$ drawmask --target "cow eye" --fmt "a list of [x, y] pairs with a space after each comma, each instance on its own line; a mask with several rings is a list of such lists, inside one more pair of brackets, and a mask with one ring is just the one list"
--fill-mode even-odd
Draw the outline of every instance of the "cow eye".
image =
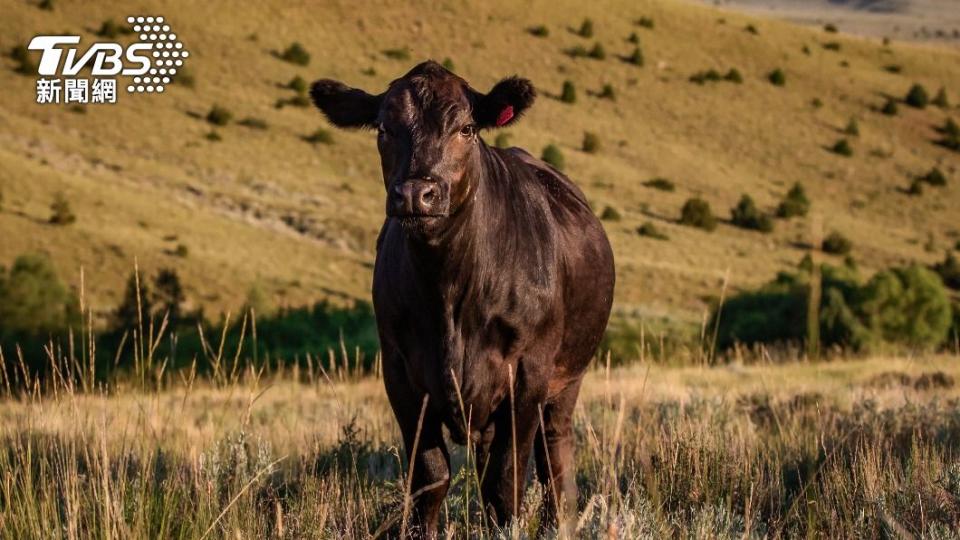
[[463, 127], [460, 131], [460, 135], [467, 137], [472, 137], [476, 132], [476, 125], [470, 124]]

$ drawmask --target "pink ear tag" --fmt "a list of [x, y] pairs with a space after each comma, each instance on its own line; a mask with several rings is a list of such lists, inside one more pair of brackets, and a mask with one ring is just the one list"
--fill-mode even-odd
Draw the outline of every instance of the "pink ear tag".
[[514, 115], [513, 107], [508, 105], [501, 111], [497, 118], [496, 122], [496, 126], [499, 127], [504, 125], [512, 119]]

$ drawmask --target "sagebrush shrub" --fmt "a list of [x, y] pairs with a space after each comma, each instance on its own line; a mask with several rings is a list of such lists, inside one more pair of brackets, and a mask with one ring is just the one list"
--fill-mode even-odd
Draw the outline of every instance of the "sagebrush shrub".
[[68, 225], [76, 222], [76, 216], [73, 212], [69, 201], [62, 192], [58, 192], [54, 195], [54, 199], [50, 206], [51, 212], [49, 223], [56, 225]]
[[641, 236], [647, 237], [659, 240], [668, 240], [668, 236], [662, 232], [651, 222], [647, 221], [640, 225], [637, 229], [637, 233]]
[[846, 139], [840, 139], [831, 147], [831, 151], [836, 154], [846, 157], [849, 157], [853, 155], [853, 149], [848, 140]]
[[549, 37], [549, 29], [544, 25], [538, 25], [529, 28], [528, 31], [531, 35], [539, 37]]
[[632, 33], [628, 36], [627, 41], [632, 44], [639, 44], [640, 42], [639, 35], [635, 32], [630, 32]]
[[601, 90], [597, 95], [597, 97], [603, 99], [616, 100], [616, 93], [614, 87], [610, 83], [604, 84]]
[[717, 227], [717, 222], [715, 217], [708, 202], [698, 197], [687, 199], [681, 210], [681, 216], [679, 222], [682, 224], [702, 229], [708, 231], [712, 231]]
[[253, 129], [262, 130], [268, 129], [268, 125], [266, 121], [260, 118], [252, 117], [248, 117], [238, 121], [239, 125]]
[[401, 48], [394, 48], [386, 49], [382, 51], [383, 55], [389, 59], [405, 61], [411, 59], [411, 53], [408, 47]]
[[649, 29], [654, 29], [655, 25], [654, 20], [650, 17], [646, 16], [642, 16], [634, 22], [635, 24], [641, 27]]
[[592, 154], [598, 152], [600, 148], [600, 141], [598, 135], [592, 132], [585, 132], [583, 137], [582, 144], [582, 149], [584, 152]]
[[555, 144], [549, 144], [542, 150], [541, 159], [552, 166], [559, 171], [564, 170], [565, 160], [561, 150]]
[[844, 235], [837, 231], [833, 231], [823, 239], [821, 246], [822, 251], [826, 253], [840, 255], [846, 255], [850, 253], [853, 246], [851, 241]]
[[773, 228], [773, 222], [768, 216], [760, 211], [753, 200], [749, 195], [744, 194], [735, 207], [731, 209], [731, 222], [736, 226], [747, 229], [755, 230], [763, 232], [770, 232]]
[[827, 23], [824, 27], [824, 30], [829, 33], [837, 33], [838, 29], [835, 24], [831, 23]]
[[932, 186], [941, 187], [946, 185], [947, 179], [943, 172], [938, 167], [934, 167], [927, 173], [917, 178], [920, 181]]
[[298, 65], [305, 66], [309, 64], [311, 56], [299, 42], [294, 42], [289, 46], [280, 54], [280, 58], [285, 61]]
[[787, 218], [804, 216], [808, 213], [810, 206], [810, 201], [806, 194], [805, 189], [799, 182], [794, 184], [780, 203], [777, 208], [777, 216], [783, 218]]
[[565, 103], [572, 104], [576, 102], [576, 89], [573, 82], [569, 80], [563, 82], [560, 98], [560, 102], [561, 101]]
[[441, 65], [446, 69], [451, 72], [455, 72], [455, 65], [451, 58], [447, 57], [442, 61]]
[[926, 89], [921, 84], [914, 84], [909, 90], [904, 99], [904, 102], [908, 105], [915, 108], [922, 109], [928, 105], [929, 99]]
[[895, 100], [889, 98], [881, 109], [881, 113], [888, 116], [895, 116], [898, 112], [898, 106]]
[[619, 210], [611, 206], [605, 206], [599, 218], [604, 221], [612, 221], [617, 222], [621, 220], [622, 216]]
[[642, 183], [644, 186], [656, 189], [663, 191], [672, 192], [675, 190], [675, 184], [670, 180], [666, 178], [660, 177], [650, 179]]
[[851, 136], [855, 136], [855, 137], [860, 135], [859, 125], [857, 120], [855, 117], [851, 117], [843, 132], [844, 133]]
[[778, 68], [768, 73], [768, 79], [771, 84], [782, 87], [786, 84], [786, 76], [782, 69]]
[[740, 72], [736, 68], [732, 68], [723, 76], [724, 80], [737, 84], [741, 84], [743, 82], [743, 78]]
[[592, 38], [594, 34], [593, 20], [586, 18], [582, 22], [580, 27], [577, 32], [578, 35], [585, 38]]
[[305, 141], [314, 145], [319, 144], [332, 145], [334, 142], [333, 132], [323, 128], [318, 128], [316, 131], [304, 137]]
[[297, 75], [287, 83], [286, 87], [298, 93], [306, 93], [308, 86], [306, 80], [301, 77], [302, 76]]
[[960, 261], [953, 252], [946, 251], [944, 260], [934, 265], [934, 270], [941, 278], [944, 284], [951, 289], [960, 290]]
[[626, 59], [626, 62], [633, 65], [642, 67], [644, 64], [644, 56], [640, 47], [638, 45]]
[[606, 57], [606, 53], [604, 48], [601, 43], [597, 42], [589, 52], [588, 55], [591, 58], [598, 60], [604, 60]]
[[221, 126], [225, 126], [231, 122], [233, 115], [228, 109], [218, 105], [214, 105], [206, 116], [206, 121], [214, 125]]
[[945, 87], [940, 87], [936, 96], [931, 100], [931, 104], [943, 109], [949, 108], [950, 106]]
[[501, 132], [496, 135], [494, 142], [494, 146], [498, 148], [505, 148], [509, 147], [509, 139], [511, 138], [511, 134], [507, 132]]

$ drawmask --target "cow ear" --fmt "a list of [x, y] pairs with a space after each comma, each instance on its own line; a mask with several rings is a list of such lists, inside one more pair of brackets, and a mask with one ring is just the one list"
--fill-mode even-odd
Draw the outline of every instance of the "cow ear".
[[321, 110], [331, 123], [341, 128], [373, 128], [376, 122], [382, 100], [382, 94], [374, 96], [362, 90], [349, 87], [338, 81], [324, 79], [313, 82], [310, 92], [313, 103]]
[[533, 85], [529, 80], [517, 77], [509, 77], [497, 83], [489, 93], [478, 97], [474, 112], [474, 119], [479, 129], [504, 127], [513, 123], [531, 106], [536, 97], [536, 91]]

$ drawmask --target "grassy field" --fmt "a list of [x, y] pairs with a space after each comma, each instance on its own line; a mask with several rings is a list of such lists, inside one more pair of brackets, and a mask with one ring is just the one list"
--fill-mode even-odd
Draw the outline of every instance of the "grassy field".
[[[953, 538], [960, 513], [960, 419], [958, 411], [960, 358], [941, 356], [772, 365], [672, 368], [643, 364], [611, 370], [598, 366], [589, 373], [576, 414], [578, 506], [575, 536], [585, 538], [732, 538], [793, 537]], [[317, 369], [307, 371], [238, 370], [234, 377], [195, 379], [188, 374], [165, 375], [152, 382], [115, 381], [104, 391], [82, 392], [79, 386], [61, 385], [41, 395], [7, 390], [0, 407], [0, 538], [365, 538], [398, 525], [405, 496], [398, 434], [378, 378]], [[441, 518], [447, 538], [527, 537], [537, 528], [541, 496], [535, 483], [529, 484], [522, 518], [511, 530], [497, 531], [486, 525], [477, 500], [477, 475], [469, 473], [470, 453], [454, 446], [455, 479]]]
[[[816, 238], [836, 228], [853, 240], [853, 256], [866, 272], [909, 261], [932, 263], [957, 242], [956, 206], [960, 200], [957, 154], [935, 144], [936, 130], [960, 103], [960, 51], [946, 46], [864, 38], [667, 0], [576, 2], [563, 0], [522, 6], [509, 2], [419, 4], [343, 2], [264, 4], [236, 10], [220, 2], [169, 2], [146, 9], [164, 13], [192, 54], [186, 67], [196, 82], [192, 88], [175, 81], [163, 95], [122, 95], [117, 106], [87, 107], [86, 112], [35, 104], [35, 77], [16, 75], [13, 60], [2, 58], [0, 118], [1, 264], [28, 250], [50, 252], [65, 279], [76, 286], [80, 265], [86, 271], [90, 304], [101, 317], [116, 304], [135, 257], [147, 275], [169, 265], [180, 271], [192, 306], [206, 306], [209, 315], [238, 308], [254, 282], [283, 305], [301, 305], [320, 299], [367, 298], [376, 232], [382, 221], [382, 187], [373, 137], [368, 133], [333, 132], [333, 144], [309, 144], [303, 138], [326, 125], [316, 110], [275, 104], [297, 94], [284, 86], [297, 75], [308, 81], [328, 76], [376, 91], [424, 58], [452, 59], [456, 71], [482, 90], [512, 73], [532, 78], [542, 96], [521, 124], [509, 130], [510, 142], [538, 154], [549, 142], [558, 145], [566, 157], [566, 171], [584, 188], [598, 214], [611, 205], [622, 219], [605, 221], [618, 261], [617, 313], [699, 323], [709, 295], [719, 294], [726, 274], [732, 289], [762, 283], [798, 261]], [[5, 23], [0, 48], [6, 51], [38, 33], [70, 31], [90, 42], [103, 21], [127, 16], [109, 3], [56, 0], [52, 12], [22, 0], [1, 0]], [[689, 196], [703, 196], [723, 220], [744, 192], [769, 213], [794, 182], [803, 182], [814, 204], [809, 217], [777, 222], [772, 235], [739, 229], [723, 221], [713, 234], [676, 224], [681, 206]], [[916, 109], [901, 104], [897, 117], [878, 113], [887, 96], [901, 98], [915, 81], [932, 93], [945, 86], [953, 106]], [[945, 187], [914, 198], [902, 192], [912, 178], [938, 165], [950, 179]], [[58, 191], [66, 194], [78, 219], [70, 226], [48, 225], [49, 205]], [[739, 69], [744, 83], [691, 84], [690, 75], [709, 69]], [[275, 54], [297, 41], [312, 55], [307, 67], [281, 61]], [[215, 104], [233, 113], [234, 122], [218, 128], [203, 119]], [[636, 32], [646, 62], [642, 68], [620, 60], [636, 47], [627, 38]], [[575, 83], [579, 99], [570, 106], [555, 99], [565, 79]], [[603, 45], [605, 59], [573, 58], [564, 51]], [[849, 137], [855, 154], [846, 158], [826, 150], [840, 138]], [[667, 235], [667, 241], [637, 235], [636, 228], [647, 220]], [[600, 151], [590, 154], [579, 150], [586, 130], [599, 135]], [[672, 193], [643, 186], [652, 177], [666, 177], [677, 185]], [[594, 37], [585, 39], [572, 32], [587, 16], [594, 21]], [[787, 75], [784, 87], [769, 84], [767, 75], [779, 67]], [[852, 116], [859, 120], [859, 138], [841, 133]], [[253, 129], [238, 122], [249, 117], [264, 121], [267, 129]], [[614, 87], [615, 101], [595, 96], [606, 83]], [[550, 35], [538, 38], [527, 29], [544, 24]], [[642, 16], [654, 20], [653, 29], [634, 24]]]

